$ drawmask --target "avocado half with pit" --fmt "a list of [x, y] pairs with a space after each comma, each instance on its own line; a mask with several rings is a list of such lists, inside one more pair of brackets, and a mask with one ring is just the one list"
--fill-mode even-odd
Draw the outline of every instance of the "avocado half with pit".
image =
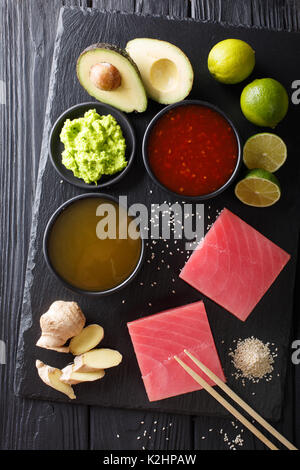
[[149, 97], [158, 102], [164, 104], [169, 104], [183, 100], [191, 91], [193, 83], [194, 75], [192, 66], [188, 58], [180, 48], [168, 42], [160, 40], [148, 38], [137, 38], [128, 42], [126, 46], [126, 50], [138, 67], [142, 77], [143, 82]]
[[125, 112], [130, 112], [135, 111], [142, 112], [146, 110], [147, 106], [147, 97], [140, 73], [135, 63], [125, 51], [115, 46], [103, 43], [99, 43], [90, 46], [83, 51], [79, 57], [77, 63], [77, 76], [79, 81], [88, 93], [99, 101], [113, 106]]

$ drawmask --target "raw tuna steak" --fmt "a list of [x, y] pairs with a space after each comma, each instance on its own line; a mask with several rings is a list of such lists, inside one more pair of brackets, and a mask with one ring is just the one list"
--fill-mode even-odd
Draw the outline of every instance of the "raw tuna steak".
[[218, 218], [187, 262], [180, 275], [182, 279], [225, 308], [244, 322], [256, 305], [272, 284], [291, 256], [227, 209], [224, 209]]
[[129, 331], [149, 400], [154, 401], [198, 390], [203, 388], [193, 380], [176, 361], [173, 356], [177, 355], [212, 385], [214, 385], [206, 375], [201, 373], [192, 361], [182, 352], [187, 349], [206, 365], [225, 382], [225, 379], [209, 324], [204, 305], [201, 301], [153, 315], [128, 323]]

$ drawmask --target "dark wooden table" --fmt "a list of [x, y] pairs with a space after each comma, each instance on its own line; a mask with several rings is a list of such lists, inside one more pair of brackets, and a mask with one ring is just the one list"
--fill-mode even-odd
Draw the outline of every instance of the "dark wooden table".
[[[0, 228], [1, 269], [0, 280], [0, 340], [5, 341], [7, 354], [6, 365], [0, 365], [0, 449], [97, 449], [112, 450], [147, 449], [151, 450], [229, 449], [231, 444], [238, 449], [262, 449], [262, 445], [245, 431], [242, 435], [244, 442], [243, 448], [233, 442], [242, 428], [231, 419], [199, 418], [184, 416], [57, 404], [26, 400], [14, 397], [13, 386], [17, 337], [27, 253], [30, 235], [30, 226], [43, 128], [43, 119], [48, 92], [50, 69], [59, 10], [64, 5], [76, 5], [101, 9], [196, 18], [234, 24], [253, 25], [276, 29], [300, 30], [300, 0], [204, 0], [0, 0], [0, 181], [1, 195]], [[288, 376], [283, 417], [277, 428], [300, 445], [300, 371], [291, 367]], [[300, 337], [300, 323], [295, 314], [295, 324], [293, 339]], [[299, 310], [300, 298], [298, 294], [295, 299], [295, 313]]]

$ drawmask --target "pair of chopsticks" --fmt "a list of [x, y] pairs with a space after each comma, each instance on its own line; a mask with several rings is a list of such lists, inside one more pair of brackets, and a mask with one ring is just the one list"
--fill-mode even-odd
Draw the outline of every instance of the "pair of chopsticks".
[[[234, 392], [208, 368], [188, 351], [184, 349], [184, 352], [196, 365], [238, 405], [242, 408], [263, 427], [279, 441], [283, 444], [290, 450], [299, 450], [283, 436]], [[176, 356], [174, 358], [188, 374], [222, 405], [226, 409], [247, 428], [271, 450], [280, 450], [266, 437], [246, 418], [237, 410], [221, 395], [200, 376], [184, 362]]]

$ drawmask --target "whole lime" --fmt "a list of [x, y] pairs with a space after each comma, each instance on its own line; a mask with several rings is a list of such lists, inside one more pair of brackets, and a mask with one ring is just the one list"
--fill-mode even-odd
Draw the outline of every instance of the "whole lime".
[[270, 78], [264, 78], [262, 79], [256, 79], [245, 87], [242, 92], [240, 102], [241, 108], [244, 115], [250, 122], [259, 126], [274, 128], [285, 116], [288, 110], [289, 101], [287, 92], [281, 83], [274, 79]]
[[216, 44], [211, 50], [208, 57], [208, 67], [209, 71], [214, 78], [219, 81], [226, 84], [235, 84], [240, 82], [247, 78], [251, 73], [255, 65], [255, 53], [249, 44], [244, 41], [237, 39], [226, 39]]

